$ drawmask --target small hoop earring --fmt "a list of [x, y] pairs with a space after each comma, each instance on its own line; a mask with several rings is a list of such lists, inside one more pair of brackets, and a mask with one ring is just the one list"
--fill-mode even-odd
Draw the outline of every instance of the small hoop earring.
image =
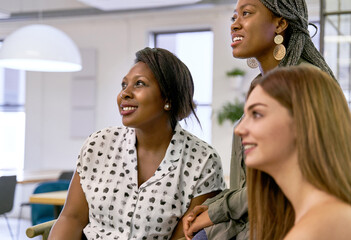
[[273, 54], [274, 58], [278, 61], [282, 60], [285, 57], [286, 53], [286, 49], [284, 45], [282, 44], [284, 40], [283, 36], [279, 34], [277, 35], [276, 35], [274, 39], [274, 43], [278, 45], [274, 48]]
[[166, 103], [164, 107], [165, 110], [170, 110], [170, 106], [169, 103]]
[[247, 64], [250, 68], [254, 69], [258, 67], [258, 61], [254, 58], [248, 58], [247, 60]]

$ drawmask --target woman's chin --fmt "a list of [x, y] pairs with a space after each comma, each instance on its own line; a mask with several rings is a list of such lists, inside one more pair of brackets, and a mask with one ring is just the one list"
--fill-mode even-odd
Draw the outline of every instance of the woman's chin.
[[262, 170], [262, 162], [257, 159], [255, 159], [249, 156], [246, 156], [245, 160], [245, 164], [247, 167], [259, 170]]
[[234, 50], [233, 50], [232, 54], [234, 58], [243, 59], [249, 58], [244, 55], [239, 53]]
[[128, 121], [123, 119], [122, 122], [123, 125], [127, 127], [131, 127], [131, 126], [130, 123], [131, 125], [130, 121]]
[[257, 164], [254, 160], [249, 157], [246, 156], [245, 159], [245, 164], [247, 167], [254, 168], [258, 165]]

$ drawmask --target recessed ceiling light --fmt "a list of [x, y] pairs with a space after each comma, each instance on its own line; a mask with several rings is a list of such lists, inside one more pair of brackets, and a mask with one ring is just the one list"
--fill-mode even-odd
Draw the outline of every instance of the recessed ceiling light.
[[147, 8], [162, 7], [187, 4], [191, 4], [202, 1], [200, 0], [77, 0], [79, 1], [86, 4], [104, 11], [119, 10], [134, 9]]

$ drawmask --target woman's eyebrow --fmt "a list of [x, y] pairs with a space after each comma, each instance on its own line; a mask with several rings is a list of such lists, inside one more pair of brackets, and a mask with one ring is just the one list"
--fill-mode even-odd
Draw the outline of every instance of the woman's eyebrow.
[[267, 107], [267, 105], [263, 103], [255, 103], [251, 104], [250, 106], [248, 106], [247, 110], [251, 110], [253, 108], [257, 106], [262, 106]]
[[[251, 3], [247, 3], [239, 7], [240, 11], [241, 10], [246, 7], [248, 6], [252, 6], [255, 7], [256, 5]], [[237, 11], [237, 9], [234, 9], [234, 13], [238, 12]]]

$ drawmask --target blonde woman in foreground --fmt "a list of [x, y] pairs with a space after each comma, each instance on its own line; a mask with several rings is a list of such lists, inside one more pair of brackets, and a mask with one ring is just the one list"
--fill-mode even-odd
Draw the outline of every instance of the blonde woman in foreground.
[[256, 81], [250, 89], [245, 107], [245, 116], [234, 132], [242, 138], [246, 158], [249, 213], [250, 233], [250, 239], [261, 240], [296, 240], [351, 239], [351, 117], [347, 102], [339, 86], [333, 78], [315, 67], [298, 66], [287, 68], [283, 67], [275, 69]]

